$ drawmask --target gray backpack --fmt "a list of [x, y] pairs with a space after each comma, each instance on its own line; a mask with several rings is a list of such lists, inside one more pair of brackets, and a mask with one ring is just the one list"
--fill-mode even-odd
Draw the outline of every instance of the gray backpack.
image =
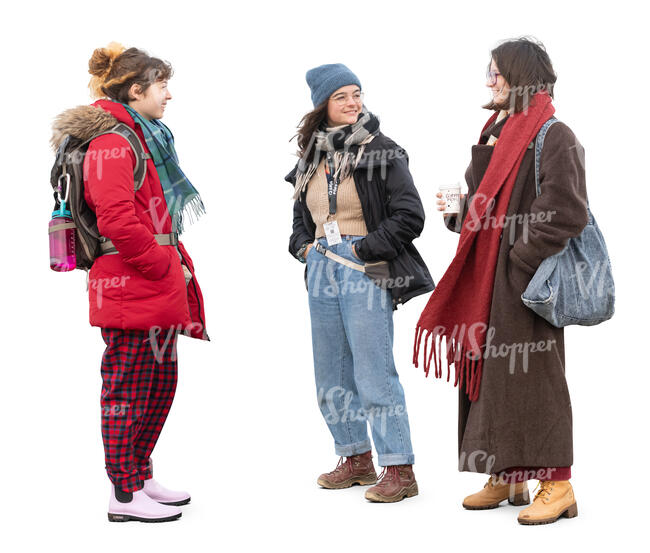
[[54, 192], [55, 210], [59, 209], [62, 199], [65, 199], [66, 205], [70, 211], [74, 222], [76, 251], [76, 268], [85, 270], [89, 270], [96, 258], [102, 254], [100, 244], [107, 240], [98, 232], [96, 216], [84, 199], [83, 166], [86, 153], [91, 140], [105, 134], [116, 134], [126, 139], [135, 153], [136, 163], [134, 170], [134, 191], [140, 189], [144, 181], [146, 173], [146, 160], [151, 154], [146, 154], [139, 138], [133, 129], [123, 123], [119, 123], [108, 131], [96, 135], [86, 140], [70, 135], [65, 137], [58, 149], [55, 162], [52, 168], [50, 182]]

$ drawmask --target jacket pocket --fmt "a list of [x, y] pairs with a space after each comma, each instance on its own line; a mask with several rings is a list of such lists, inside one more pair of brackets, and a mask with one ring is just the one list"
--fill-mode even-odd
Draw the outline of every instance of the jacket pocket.
[[97, 258], [93, 264], [93, 268], [97, 268], [98, 271], [109, 274], [113, 276], [124, 276], [139, 277], [154, 282], [161, 281], [167, 277], [172, 267], [172, 261], [169, 250], [174, 247], [170, 246], [163, 246], [169, 262], [166, 272], [159, 279], [151, 279], [146, 276], [133, 265], [123, 260], [119, 253], [107, 255], [103, 255]]

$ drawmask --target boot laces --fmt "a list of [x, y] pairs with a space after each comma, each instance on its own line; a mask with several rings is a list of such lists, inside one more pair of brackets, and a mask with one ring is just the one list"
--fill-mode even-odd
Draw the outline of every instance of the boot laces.
[[396, 464], [391, 466], [384, 466], [378, 478], [379, 482], [378, 482], [377, 486], [381, 486], [387, 484], [391, 481], [399, 477], [399, 468]]
[[331, 475], [335, 475], [342, 471], [344, 471], [349, 463], [349, 457], [345, 458], [341, 456], [334, 470], [327, 474]]
[[[548, 503], [548, 501], [552, 492], [552, 487], [554, 483], [553, 481], [539, 481], [534, 491], [537, 490], [536, 494], [534, 498], [534, 501], [538, 499], [538, 498], [545, 503]], [[539, 486], [539, 490], [537, 489]]]

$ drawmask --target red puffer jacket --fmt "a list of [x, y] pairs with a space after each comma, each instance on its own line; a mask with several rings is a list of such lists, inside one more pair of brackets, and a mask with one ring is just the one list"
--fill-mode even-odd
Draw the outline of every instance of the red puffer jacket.
[[[142, 187], [135, 193], [133, 174], [136, 156], [124, 138], [116, 135], [103, 135], [91, 141], [84, 162], [85, 199], [96, 214], [99, 233], [112, 240], [119, 254], [98, 256], [89, 272], [90, 323], [94, 326], [125, 329], [177, 328], [182, 332], [193, 337], [207, 340], [202, 294], [195, 276], [192, 261], [181, 243], [176, 247], [159, 245], [153, 235], [171, 233], [171, 222], [160, 181], [152, 160], [148, 159], [146, 176]], [[92, 105], [97, 109], [78, 108], [82, 124], [91, 136], [121, 121], [135, 130], [148, 154], [142, 131], [121, 104], [100, 99]], [[186, 287], [182, 263], [190, 270], [193, 276]], [[75, 125], [80, 123], [71, 118]]]

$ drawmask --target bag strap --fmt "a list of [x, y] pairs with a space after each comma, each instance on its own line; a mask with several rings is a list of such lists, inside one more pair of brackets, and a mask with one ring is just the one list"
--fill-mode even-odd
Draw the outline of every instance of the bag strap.
[[541, 190], [539, 177], [540, 169], [541, 152], [546, 134], [551, 126], [559, 120], [554, 117], [552, 117], [543, 124], [539, 131], [535, 140], [535, 175], [536, 197], [539, 197]]
[[[535, 174], [536, 196], [537, 198], [541, 193], [541, 188], [539, 179], [541, 154], [545, 137], [548, 129], [559, 120], [554, 117], [552, 117], [542, 126], [535, 140]], [[588, 224], [594, 224], [594, 219], [589, 206], [589, 202], [587, 200]]]
[[317, 252], [325, 256], [334, 261], [357, 271], [365, 273], [365, 269], [364, 265], [358, 264], [342, 257], [328, 249], [324, 246], [316, 239], [313, 244], [313, 246]]
[[381, 265], [387, 264], [387, 261], [372, 262], [368, 262], [364, 265], [359, 264], [342, 257], [328, 249], [315, 239], [312, 245], [316, 250], [319, 253], [334, 261], [350, 268], [363, 273], [367, 273], [366, 269]]

